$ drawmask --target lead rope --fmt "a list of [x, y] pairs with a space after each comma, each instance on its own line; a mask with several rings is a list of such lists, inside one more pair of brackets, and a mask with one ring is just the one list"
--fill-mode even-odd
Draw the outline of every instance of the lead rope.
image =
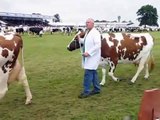
[[[86, 31], [84, 38], [83, 49], [81, 49], [82, 54], [81, 52], [82, 55], [85, 51], [85, 44], [86, 38], [89, 32], [90, 31]], [[83, 55], [83, 62], [85, 62], [85, 57]]]
[[[80, 52], [81, 56], [82, 55], [84, 51], [83, 52], [82, 45], [79, 40]], [[87, 33], [84, 38], [84, 42], [86, 38], [89, 32], [90, 31], [85, 32]], [[75, 35], [76, 36], [80, 34], [80, 31]], [[75, 43], [75, 48], [76, 46], [76, 41]], [[85, 47], [84, 44], [83, 47]]]
[[[80, 53], [82, 56], [83, 53], [82, 46], [79, 40], [78, 40], [80, 48]], [[76, 36], [80, 34], [82, 32], [79, 31], [76, 35]], [[76, 40], [75, 42], [75, 48], [76, 46]]]

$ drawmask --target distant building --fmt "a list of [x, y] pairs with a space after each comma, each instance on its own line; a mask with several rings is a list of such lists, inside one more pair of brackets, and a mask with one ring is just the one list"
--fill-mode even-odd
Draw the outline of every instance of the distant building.
[[18, 25], [27, 25], [31, 26], [40, 25], [46, 25], [44, 26], [48, 25], [49, 22], [52, 18], [52, 20], [57, 19], [54, 16], [42, 15], [39, 13], [26, 14], [20, 13], [12, 13], [4, 12], [0, 12], [0, 20], [6, 23], [7, 23], [7, 25], [17, 26]]
[[131, 22], [119, 22], [109, 21], [105, 21], [103, 22], [95, 22], [95, 26], [105, 27], [103, 26], [107, 27], [112, 28], [110, 27], [119, 28], [124, 28], [128, 26], [129, 25], [134, 24]]

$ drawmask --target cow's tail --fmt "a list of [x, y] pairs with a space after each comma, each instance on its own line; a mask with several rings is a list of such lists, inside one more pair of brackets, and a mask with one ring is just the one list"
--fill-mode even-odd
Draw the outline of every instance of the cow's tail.
[[18, 60], [21, 66], [22, 69], [24, 66], [24, 62], [23, 49], [23, 41], [21, 35], [17, 34], [15, 35], [19, 37], [19, 49]]
[[23, 41], [21, 35], [17, 34], [15, 34], [18, 38], [19, 36], [19, 53], [18, 58], [19, 62], [22, 67], [24, 66], [24, 62], [23, 49]]
[[150, 54], [147, 61], [148, 63], [149, 68], [149, 72], [150, 72], [154, 69], [155, 63], [154, 62], [154, 58], [151, 52]]
[[[24, 59], [23, 52], [23, 48], [22, 46], [19, 50], [18, 63], [19, 61], [20, 67], [19, 75], [23, 75], [20, 73], [23, 71], [24, 67]], [[23, 80], [18, 80], [19, 82], [19, 84], [23, 84], [23, 81], [22, 83]]]
[[19, 55], [19, 61], [22, 67], [24, 66], [24, 60], [23, 51], [23, 47], [22, 47], [19, 52], [20, 52]]

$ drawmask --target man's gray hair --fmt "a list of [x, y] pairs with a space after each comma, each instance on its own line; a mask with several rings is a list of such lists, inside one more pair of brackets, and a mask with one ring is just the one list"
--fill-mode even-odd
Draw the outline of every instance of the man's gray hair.
[[93, 23], [94, 23], [94, 19], [90, 18], [88, 18], [87, 21], [89, 21]]

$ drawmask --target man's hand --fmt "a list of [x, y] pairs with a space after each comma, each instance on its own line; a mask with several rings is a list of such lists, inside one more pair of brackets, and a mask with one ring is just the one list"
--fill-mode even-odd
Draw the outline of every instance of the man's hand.
[[77, 40], [80, 41], [80, 35], [77, 35]]
[[81, 55], [85, 57], [91, 56], [87, 53], [89, 52], [86, 52]]

